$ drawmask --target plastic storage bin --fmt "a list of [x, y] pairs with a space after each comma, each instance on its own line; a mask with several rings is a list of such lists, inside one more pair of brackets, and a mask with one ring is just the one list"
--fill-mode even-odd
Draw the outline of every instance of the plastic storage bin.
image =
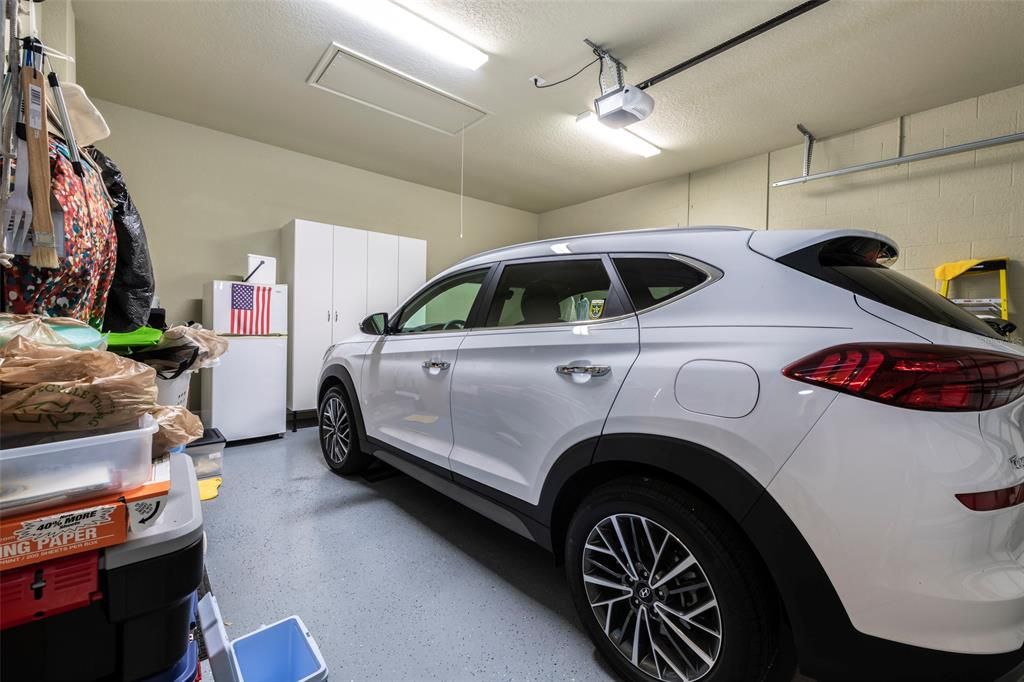
[[223, 454], [225, 447], [225, 439], [218, 429], [204, 429], [203, 437], [187, 445], [185, 451], [193, 460], [198, 479], [222, 475]]
[[129, 490], [144, 484], [150, 479], [152, 471], [152, 438], [158, 427], [154, 419], [146, 414], [136, 429], [0, 450], [0, 513], [20, 512], [62, 504], [102, 494]]
[[313, 682], [327, 679], [326, 666], [306, 627], [298, 616], [292, 616], [273, 624], [262, 627], [233, 641], [233, 647], [242, 678], [245, 682]]
[[215, 682], [322, 682], [328, 680], [328, 669], [316, 643], [300, 618], [293, 616], [260, 628], [233, 641], [229, 641], [215, 597], [208, 593], [199, 603], [198, 613]]

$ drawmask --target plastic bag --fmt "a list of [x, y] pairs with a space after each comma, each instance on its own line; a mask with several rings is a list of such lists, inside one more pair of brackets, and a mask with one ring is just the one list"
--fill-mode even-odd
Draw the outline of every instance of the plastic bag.
[[104, 331], [129, 332], [146, 325], [155, 289], [154, 275], [144, 227], [137, 207], [128, 192], [123, 174], [119, 168], [110, 158], [94, 147], [87, 147], [87, 151], [101, 169], [102, 180], [113, 202], [113, 221], [117, 236], [117, 248], [116, 267], [108, 297], [103, 326]]
[[149, 413], [158, 421], [159, 431], [154, 437], [154, 448], [158, 451], [164, 451], [185, 444], [202, 437], [204, 428], [199, 418], [183, 406], [157, 406]]
[[156, 401], [155, 373], [152, 368], [105, 351], [79, 351], [67, 348], [43, 347], [23, 337], [17, 337], [5, 345], [0, 354], [0, 428], [5, 432], [77, 432], [111, 428], [134, 423], [144, 414], [152, 410]]
[[135, 360], [154, 367], [161, 379], [174, 379], [185, 372], [213, 366], [221, 355], [227, 350], [228, 340], [215, 333], [197, 326], [178, 326], [165, 331], [157, 345], [132, 352], [131, 357]]
[[42, 345], [53, 346], [67, 346], [79, 348], [100, 348], [103, 344], [103, 339], [100, 333], [85, 323], [75, 319], [60, 317], [44, 318], [37, 315], [19, 315], [0, 312], [0, 346], [17, 337], [23, 337]]
[[178, 335], [188, 339], [200, 347], [200, 352], [198, 357], [199, 363], [199, 368], [207, 368], [215, 365], [217, 360], [228, 350], [229, 342], [226, 338], [210, 330], [205, 329], [198, 325], [194, 325], [187, 327], [181, 326], [172, 328], [165, 332], [164, 339], [172, 339]]
[[166, 407], [157, 404], [156, 372], [153, 368], [107, 351], [80, 351], [64, 347], [42, 346], [20, 335], [0, 348], [0, 434], [39, 433], [92, 435], [88, 432], [134, 426], [143, 414], [153, 414], [160, 428], [154, 439], [155, 451], [161, 452], [171, 447], [183, 445], [203, 435], [203, 426], [196, 416], [183, 407]]

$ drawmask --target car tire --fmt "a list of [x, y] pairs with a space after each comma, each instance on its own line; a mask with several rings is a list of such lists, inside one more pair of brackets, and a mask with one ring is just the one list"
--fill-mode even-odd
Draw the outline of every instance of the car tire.
[[712, 505], [678, 487], [642, 476], [600, 486], [582, 501], [569, 524], [565, 545], [565, 566], [573, 602], [586, 631], [604, 658], [624, 679], [639, 682], [686, 679], [695, 682], [756, 682], [769, 679], [778, 651], [779, 609], [776, 594], [758, 557], [732, 521]]
[[351, 407], [351, 403], [346, 391], [341, 386], [333, 386], [326, 391], [320, 401], [318, 408], [318, 432], [321, 451], [325, 461], [332, 472], [341, 475], [349, 475], [358, 473], [365, 469], [371, 461], [371, 457], [361, 451], [358, 429]]

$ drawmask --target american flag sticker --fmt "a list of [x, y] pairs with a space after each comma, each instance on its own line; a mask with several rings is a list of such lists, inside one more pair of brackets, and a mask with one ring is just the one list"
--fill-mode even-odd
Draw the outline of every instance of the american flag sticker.
[[231, 300], [229, 333], [233, 334], [254, 335], [264, 335], [270, 333], [270, 319], [271, 287], [254, 285], [242, 283], [231, 283]]

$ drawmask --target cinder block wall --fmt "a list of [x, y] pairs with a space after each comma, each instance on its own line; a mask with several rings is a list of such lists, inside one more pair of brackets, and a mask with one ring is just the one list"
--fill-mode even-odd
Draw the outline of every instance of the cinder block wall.
[[[974, 257], [1007, 256], [1013, 259], [1009, 276], [1014, 312], [1024, 312], [1024, 142], [979, 151], [964, 153], [799, 185], [768, 190], [768, 228], [853, 227], [878, 230], [894, 238], [902, 248], [897, 267], [923, 283], [934, 285], [933, 269], [940, 263]], [[904, 117], [902, 135], [904, 155], [970, 141], [1024, 131], [1024, 85]], [[901, 135], [898, 119], [825, 140], [815, 146], [811, 170], [817, 172], [896, 156]], [[796, 145], [770, 154], [770, 182], [799, 175], [802, 167], [802, 146]], [[981, 286], [980, 280], [968, 280], [971, 284], [959, 288], [963, 295], [995, 295], [993, 288]]]
[[[1010, 318], [1024, 328], [1024, 142], [782, 188], [770, 188], [771, 182], [800, 175], [803, 166], [801, 144], [683, 176], [675, 184], [659, 183], [665, 190], [685, 187], [688, 196], [686, 225], [729, 224], [760, 229], [851, 227], [877, 230], [894, 238], [902, 250], [896, 267], [929, 286], [934, 286], [933, 270], [942, 262], [974, 257], [1010, 257]], [[1024, 130], [1024, 85], [902, 117], [902, 131], [897, 119], [822, 140], [815, 145], [811, 173], [897, 156], [901, 139], [904, 155]], [[656, 215], [646, 216], [643, 224], [638, 223], [630, 200], [638, 191], [667, 205], [655, 184], [541, 214], [539, 224], [541, 238], [590, 231], [588, 221], [599, 207], [602, 229], [655, 226]], [[994, 278], [967, 280], [952, 292], [959, 296], [995, 296], [999, 290]]]

